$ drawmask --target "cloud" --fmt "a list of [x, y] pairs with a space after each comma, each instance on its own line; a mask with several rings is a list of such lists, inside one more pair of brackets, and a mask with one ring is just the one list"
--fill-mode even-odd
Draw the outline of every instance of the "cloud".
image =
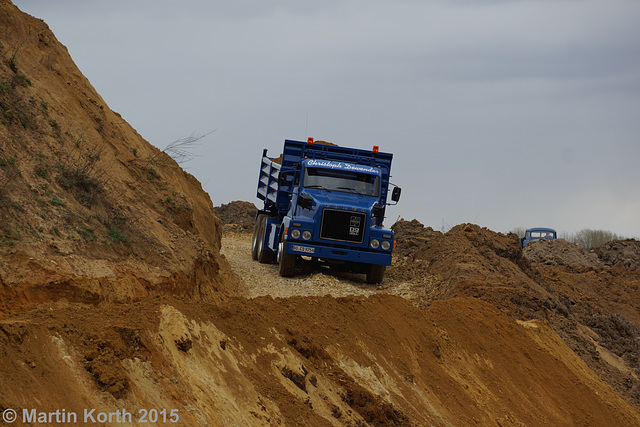
[[[439, 228], [442, 223], [475, 222], [502, 232], [518, 226], [549, 225], [571, 233], [584, 225], [639, 237], [637, 171], [640, 99], [640, 3], [634, 0], [452, 1], [329, 1], [325, 2], [267, 1], [208, 2], [126, 1], [95, 2], [16, 0], [16, 5], [47, 22], [106, 101], [150, 141], [160, 147], [188, 134], [218, 129], [203, 143], [202, 156], [188, 164], [189, 171], [202, 181], [216, 204], [239, 199], [254, 201], [258, 160], [263, 147], [276, 155], [285, 138], [302, 139], [311, 136], [349, 146], [366, 147], [376, 145], [394, 153], [393, 180], [404, 188], [401, 204], [388, 210], [391, 221], [399, 214]], [[548, 202], [527, 202], [533, 193]], [[588, 200], [602, 201], [588, 207]]]

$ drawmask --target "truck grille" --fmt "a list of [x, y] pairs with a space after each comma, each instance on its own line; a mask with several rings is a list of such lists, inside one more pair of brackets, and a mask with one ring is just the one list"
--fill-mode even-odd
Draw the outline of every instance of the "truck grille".
[[361, 243], [363, 242], [364, 232], [366, 224], [366, 215], [361, 213], [329, 209], [323, 209], [320, 237], [324, 239]]

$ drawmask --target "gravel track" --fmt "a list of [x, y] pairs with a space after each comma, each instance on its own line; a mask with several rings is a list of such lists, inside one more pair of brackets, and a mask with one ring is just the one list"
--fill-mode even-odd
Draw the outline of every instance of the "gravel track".
[[225, 256], [231, 265], [234, 272], [239, 276], [248, 292], [249, 297], [269, 295], [273, 297], [310, 296], [319, 296], [330, 295], [336, 297], [352, 295], [369, 295], [384, 287], [384, 282], [380, 285], [368, 285], [362, 276], [334, 272], [324, 268], [314, 268], [310, 266], [297, 266], [296, 275], [292, 278], [279, 277], [277, 264], [262, 264], [251, 259], [251, 235], [244, 233], [227, 233], [223, 236], [221, 253]]
[[396, 283], [391, 277], [385, 277], [382, 283], [377, 285], [367, 284], [363, 274], [356, 274], [336, 272], [324, 267], [316, 267], [309, 265], [296, 267], [296, 275], [292, 278], [284, 278], [278, 275], [278, 266], [274, 264], [262, 264], [251, 259], [251, 234], [245, 233], [226, 232], [223, 236], [221, 252], [230, 263], [234, 272], [239, 276], [247, 291], [247, 296], [254, 297], [269, 295], [275, 298], [279, 297], [284, 298], [294, 296], [319, 296], [330, 295], [334, 297], [341, 297], [353, 295], [369, 295], [380, 292], [395, 294], [410, 299], [416, 295], [416, 286], [408, 283]]

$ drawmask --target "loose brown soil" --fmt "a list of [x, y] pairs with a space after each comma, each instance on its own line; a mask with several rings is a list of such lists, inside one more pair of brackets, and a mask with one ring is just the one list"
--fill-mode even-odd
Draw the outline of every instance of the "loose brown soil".
[[[640, 390], [638, 378], [640, 374], [640, 271], [636, 266], [638, 242], [631, 240], [611, 242], [588, 252], [579, 245], [562, 240], [534, 242], [523, 251], [515, 234], [504, 235], [472, 224], [460, 224], [444, 234], [425, 228], [415, 220], [411, 222], [403, 221], [393, 226], [397, 233], [399, 252], [390, 273], [394, 278], [414, 281], [418, 278], [432, 277], [421, 296], [411, 300], [420, 307], [428, 307], [432, 301], [468, 295], [486, 301], [520, 322], [535, 319], [548, 323], [567, 345], [610, 385], [636, 407], [640, 407]], [[406, 235], [409, 243], [401, 243]]]
[[[301, 268], [293, 279], [279, 278], [276, 265], [253, 262], [250, 256], [250, 219], [256, 206], [240, 201], [216, 209], [197, 181], [165, 154], [150, 145], [103, 102], [44, 23], [19, 11], [7, 0], [0, 0], [0, 117], [0, 232], [0, 411], [4, 417], [17, 410], [17, 424], [52, 424], [54, 414], [77, 414], [81, 424], [85, 410], [103, 414], [130, 413], [135, 425], [144, 410], [179, 416], [178, 425], [361, 425], [640, 426], [638, 378], [640, 331], [638, 249], [636, 241], [614, 242], [588, 253], [558, 241], [523, 252], [515, 235], [505, 235], [471, 224], [462, 224], [443, 234], [409, 220], [394, 224], [399, 247], [381, 285], [367, 285], [363, 277], [313, 267]], [[49, 417], [48, 423], [25, 419], [25, 410]]]
[[214, 209], [221, 219], [223, 228], [227, 232], [231, 231], [240, 232], [248, 232], [253, 230], [255, 221], [257, 215], [258, 209], [253, 203], [241, 201], [236, 201], [226, 204], [222, 204]]

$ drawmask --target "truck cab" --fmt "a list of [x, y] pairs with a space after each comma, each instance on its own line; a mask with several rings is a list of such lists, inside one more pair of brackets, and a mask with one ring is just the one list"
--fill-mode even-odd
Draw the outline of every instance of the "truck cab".
[[[394, 241], [393, 232], [383, 226], [390, 173], [392, 154], [379, 152], [376, 146], [373, 150], [363, 150], [306, 142], [286, 140], [280, 165], [263, 153], [258, 190], [258, 197], [265, 200], [265, 206], [258, 214], [254, 235], [253, 256], [260, 262], [278, 262], [281, 276], [292, 276], [298, 263], [306, 261], [320, 262], [338, 269], [366, 273], [368, 283], [379, 283], [383, 277], [385, 266], [390, 265]], [[392, 201], [398, 202], [401, 190], [396, 186], [391, 195]]]
[[550, 228], [540, 227], [536, 227], [534, 228], [530, 228], [525, 231], [525, 237], [521, 238], [521, 242], [522, 248], [526, 248], [530, 242], [540, 240], [553, 240], [557, 238], [557, 234], [555, 230]]

